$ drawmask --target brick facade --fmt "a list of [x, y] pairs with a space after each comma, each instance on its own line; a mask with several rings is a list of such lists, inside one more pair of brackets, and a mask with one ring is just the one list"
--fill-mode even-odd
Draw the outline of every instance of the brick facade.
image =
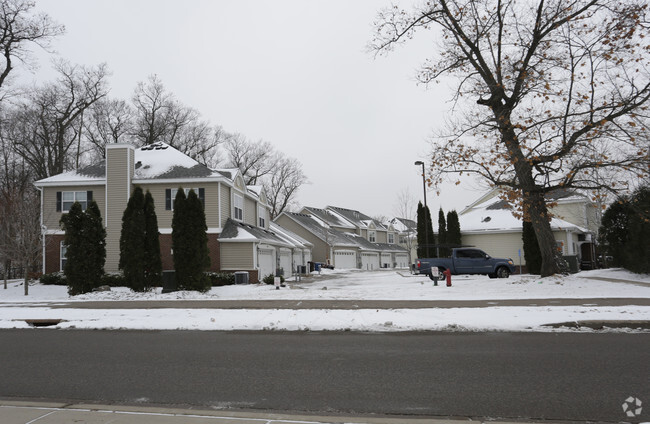
[[47, 235], [45, 238], [46, 243], [45, 260], [45, 273], [49, 273], [61, 271], [60, 267], [61, 261], [61, 243], [64, 239], [65, 235]]
[[[46, 264], [45, 273], [49, 273], [61, 271], [60, 267], [61, 259], [60, 250], [61, 243], [64, 239], [64, 235], [48, 235], [46, 238]], [[171, 253], [172, 239], [171, 234], [160, 234], [159, 239], [161, 252], [162, 270], [174, 270], [173, 257]], [[219, 234], [208, 234], [208, 245], [211, 264], [210, 271], [220, 272], [220, 244], [218, 240]], [[242, 270], [249, 272], [249, 283], [255, 283], [259, 282], [257, 270]]]

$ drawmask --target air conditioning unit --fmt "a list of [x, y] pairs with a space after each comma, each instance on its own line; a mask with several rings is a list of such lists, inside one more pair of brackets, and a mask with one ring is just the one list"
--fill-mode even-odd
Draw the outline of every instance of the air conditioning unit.
[[235, 284], [248, 284], [249, 282], [249, 273], [246, 271], [239, 271], [234, 273], [235, 279]]

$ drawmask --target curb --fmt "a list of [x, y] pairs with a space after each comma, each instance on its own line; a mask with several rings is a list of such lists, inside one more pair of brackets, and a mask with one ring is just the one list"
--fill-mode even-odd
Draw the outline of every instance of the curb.
[[650, 330], [650, 321], [633, 321], [635, 320], [627, 321], [603, 320], [585, 320], [583, 321], [577, 321], [545, 324], [544, 327], [561, 328], [565, 327], [578, 329], [587, 328], [594, 330], [617, 329], [644, 330]]

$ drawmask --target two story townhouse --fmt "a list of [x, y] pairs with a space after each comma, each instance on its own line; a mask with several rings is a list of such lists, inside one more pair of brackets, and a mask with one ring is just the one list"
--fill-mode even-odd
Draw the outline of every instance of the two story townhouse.
[[409, 264], [414, 264], [414, 262], [417, 257], [417, 223], [411, 219], [396, 217], [390, 220], [389, 222], [395, 230], [398, 244], [406, 249], [409, 256], [408, 258]]
[[[255, 282], [265, 275], [274, 273], [277, 267], [277, 250], [298, 247], [270, 231], [269, 208], [264, 195], [259, 187], [245, 185], [240, 171], [236, 169], [212, 170], [165, 143], [160, 142], [138, 148], [128, 144], [110, 144], [106, 146], [106, 159], [102, 162], [37, 181], [35, 185], [41, 192], [41, 222], [44, 233], [43, 252], [43, 272], [47, 273], [62, 270], [65, 259], [64, 235], [59, 223], [62, 215], [68, 212], [74, 202], [79, 202], [84, 209], [92, 200], [96, 201], [102, 213], [107, 234], [105, 272], [118, 272], [119, 244], [122, 216], [132, 192], [136, 186], [150, 192], [154, 199], [160, 235], [161, 256], [164, 270], [173, 270], [172, 229], [173, 203], [178, 189], [194, 190], [204, 204], [212, 271], [249, 271], [250, 282]], [[310, 249], [305, 244], [300, 249]]]
[[[277, 217], [275, 221], [279, 225], [292, 231], [313, 244], [313, 255], [315, 261], [326, 263], [342, 269], [360, 269], [369, 270], [381, 268], [409, 268], [408, 252], [402, 247], [397, 242], [395, 229], [390, 225], [386, 226], [357, 211], [341, 208], [328, 207], [325, 209], [310, 207], [304, 207], [300, 213], [284, 212]], [[348, 215], [354, 218], [349, 220]]]

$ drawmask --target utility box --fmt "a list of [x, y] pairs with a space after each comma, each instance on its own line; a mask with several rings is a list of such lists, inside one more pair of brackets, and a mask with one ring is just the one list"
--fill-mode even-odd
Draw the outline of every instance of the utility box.
[[246, 271], [238, 271], [234, 273], [235, 280], [235, 284], [248, 284], [249, 282], [249, 273]]
[[175, 270], [167, 270], [162, 272], [162, 293], [166, 293], [173, 292], [178, 290], [176, 281], [175, 276]]

